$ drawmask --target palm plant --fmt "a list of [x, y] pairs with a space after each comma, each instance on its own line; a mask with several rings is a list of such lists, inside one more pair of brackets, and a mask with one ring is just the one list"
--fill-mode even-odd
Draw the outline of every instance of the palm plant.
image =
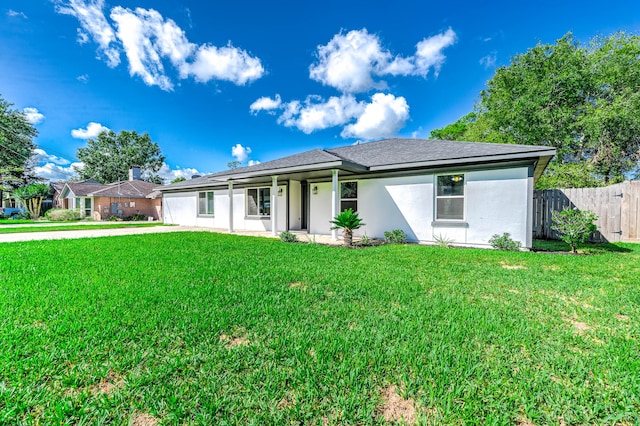
[[334, 219], [329, 222], [333, 225], [330, 230], [343, 229], [344, 233], [344, 246], [349, 248], [352, 244], [353, 238], [353, 231], [360, 228], [361, 226], [365, 225], [362, 221], [363, 219], [359, 218], [358, 213], [351, 209], [347, 209], [336, 215]]

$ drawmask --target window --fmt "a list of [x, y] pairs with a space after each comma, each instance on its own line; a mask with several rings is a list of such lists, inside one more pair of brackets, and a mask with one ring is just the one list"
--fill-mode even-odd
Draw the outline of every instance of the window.
[[214, 215], [214, 195], [213, 191], [208, 191], [206, 192], [198, 192], [198, 215]]
[[83, 216], [87, 217], [91, 216], [92, 210], [92, 203], [91, 198], [82, 198], [78, 197], [76, 198], [75, 199], [75, 208], [81, 212]]
[[436, 220], [464, 220], [464, 175], [460, 174], [454, 175], [445, 175], [437, 176], [436, 209]]
[[247, 189], [247, 200], [246, 211], [247, 216], [270, 216], [270, 190], [269, 186], [264, 188], [255, 188]]
[[352, 209], [353, 211], [357, 211], [357, 182], [342, 182], [340, 186], [340, 212], [348, 209]]

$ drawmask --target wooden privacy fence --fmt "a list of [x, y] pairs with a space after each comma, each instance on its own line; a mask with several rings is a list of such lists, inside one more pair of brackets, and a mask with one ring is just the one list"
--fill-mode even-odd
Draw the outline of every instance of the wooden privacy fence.
[[533, 222], [533, 228], [534, 238], [553, 239], [558, 239], [557, 233], [551, 229], [552, 222], [550, 214], [554, 211], [560, 211], [566, 208], [577, 208], [581, 210], [589, 210], [596, 214], [599, 218], [596, 223], [598, 230], [590, 240], [594, 242], [640, 242], [640, 181], [627, 181], [622, 183], [602, 188], [584, 188], [541, 190], [534, 191]]

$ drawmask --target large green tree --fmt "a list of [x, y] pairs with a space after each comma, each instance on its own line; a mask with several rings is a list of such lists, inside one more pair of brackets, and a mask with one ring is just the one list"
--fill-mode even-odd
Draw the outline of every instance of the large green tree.
[[604, 38], [595, 38], [586, 44], [578, 43], [569, 33], [552, 44], [539, 44], [525, 53], [513, 57], [509, 65], [498, 68], [480, 97], [474, 111], [451, 125], [430, 132], [432, 138], [551, 146], [557, 149], [558, 154], [540, 185], [577, 186], [591, 186], [618, 182], [630, 175], [638, 174], [640, 153], [640, 37], [621, 33]]
[[25, 182], [33, 179], [30, 168], [30, 160], [36, 147], [32, 139], [37, 135], [37, 131], [22, 112], [12, 108], [13, 104], [9, 103], [0, 96], [0, 203], [2, 199], [4, 190], [11, 190], [17, 186]]
[[129, 169], [133, 166], [139, 166], [144, 174], [147, 181], [158, 182], [159, 177], [155, 174], [162, 166], [165, 159], [157, 143], [152, 141], [147, 133], [139, 134], [135, 131], [121, 131], [118, 135], [113, 131], [103, 131], [96, 138], [87, 140], [87, 147], [77, 149], [77, 156], [83, 163], [85, 167], [76, 169], [81, 179], [94, 179], [103, 183], [110, 183], [128, 179]]

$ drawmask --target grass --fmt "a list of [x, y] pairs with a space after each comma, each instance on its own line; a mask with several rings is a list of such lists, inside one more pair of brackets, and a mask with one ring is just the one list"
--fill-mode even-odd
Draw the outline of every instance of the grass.
[[640, 422], [640, 245], [616, 244], [621, 252], [603, 251], [587, 256], [394, 245], [354, 250], [310, 244], [286, 244], [276, 240], [209, 233], [175, 233], [108, 238], [0, 244], [0, 424], [129, 424], [144, 415], [171, 424], [383, 424], [384, 391], [394, 385], [403, 399], [412, 399], [420, 424], [636, 424]]
[[[33, 224], [42, 223], [42, 221], [37, 222], [33, 220], [29, 219], [0, 219], [0, 227], [7, 225], [9, 226], [13, 225], [22, 224]], [[43, 223], [51, 223], [47, 221]]]
[[71, 231], [76, 230], [109, 229], [125, 228], [136, 227], [134, 228], [144, 227], [163, 226], [163, 223], [159, 222], [114, 222], [110, 223], [81, 224], [66, 224], [41, 226], [37, 225], [29, 227], [0, 227], [0, 234], [26, 233], [33, 232]]

